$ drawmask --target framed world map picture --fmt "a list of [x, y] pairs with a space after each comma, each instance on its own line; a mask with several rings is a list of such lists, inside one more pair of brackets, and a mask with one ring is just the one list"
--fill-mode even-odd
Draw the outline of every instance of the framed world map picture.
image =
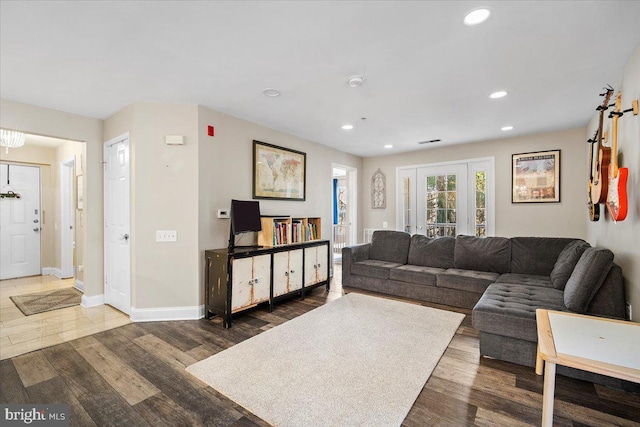
[[254, 140], [253, 145], [253, 199], [274, 199], [304, 201], [306, 186], [306, 154], [301, 152]]

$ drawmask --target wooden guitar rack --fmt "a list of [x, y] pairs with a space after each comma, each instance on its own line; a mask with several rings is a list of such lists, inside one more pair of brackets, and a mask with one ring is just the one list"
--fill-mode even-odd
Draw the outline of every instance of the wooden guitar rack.
[[634, 117], [635, 116], [639, 114], [639, 106], [638, 101], [637, 99], [632, 101], [632, 107], [628, 109], [619, 111], [611, 111], [608, 117], [611, 118], [615, 115], [616, 116], [621, 117], [626, 113], [633, 112]]

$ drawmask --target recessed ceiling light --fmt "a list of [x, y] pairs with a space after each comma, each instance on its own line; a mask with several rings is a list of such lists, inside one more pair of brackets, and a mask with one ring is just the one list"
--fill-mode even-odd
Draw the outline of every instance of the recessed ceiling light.
[[503, 131], [509, 131], [514, 129], [514, 127], [512, 126], [505, 126], [500, 129]]
[[488, 19], [490, 15], [490, 10], [487, 8], [477, 8], [467, 13], [463, 21], [465, 25], [470, 26], [476, 25], [481, 23]]
[[352, 130], [354, 126], [350, 124], [346, 124], [341, 127], [344, 130]]
[[364, 81], [364, 77], [359, 75], [354, 75], [349, 78], [347, 82], [350, 87], [354, 88], [360, 86]]
[[499, 91], [492, 93], [490, 96], [490, 98], [495, 99], [501, 98], [506, 96], [509, 93], [505, 91]]
[[267, 88], [262, 91], [263, 95], [267, 96], [268, 97], [276, 97], [280, 96], [281, 92], [279, 90], [271, 88]]
[[383, 146], [385, 147], [384, 148], [388, 149], [393, 148], [393, 145], [391, 144], [387, 144]]

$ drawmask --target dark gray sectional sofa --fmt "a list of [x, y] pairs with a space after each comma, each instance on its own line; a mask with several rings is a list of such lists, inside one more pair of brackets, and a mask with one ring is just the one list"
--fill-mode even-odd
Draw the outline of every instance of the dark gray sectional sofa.
[[[594, 248], [581, 239], [536, 237], [495, 237], [479, 238], [470, 236], [446, 237], [434, 239], [402, 232], [381, 230], [374, 232], [371, 243], [342, 248], [342, 282], [343, 286], [458, 307], [473, 308], [472, 319], [474, 328], [480, 330], [480, 354], [486, 356], [531, 367], [535, 366], [537, 339], [535, 312], [537, 308], [576, 312], [621, 319], [625, 318], [624, 282], [620, 267], [613, 263], [613, 254], [608, 249]], [[558, 367], [559, 373], [620, 388], [628, 388], [621, 381]]]

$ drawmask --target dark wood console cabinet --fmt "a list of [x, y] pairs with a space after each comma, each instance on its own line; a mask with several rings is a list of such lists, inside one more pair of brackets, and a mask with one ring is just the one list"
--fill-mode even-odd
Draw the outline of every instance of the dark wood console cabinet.
[[220, 315], [226, 328], [232, 327], [232, 315], [262, 303], [268, 303], [271, 312], [274, 303], [281, 299], [297, 296], [304, 298], [305, 293], [311, 289], [324, 285], [328, 291], [330, 287], [329, 269], [331, 258], [328, 239], [309, 242], [268, 248], [237, 248], [231, 252], [227, 249], [205, 250], [205, 318], [209, 319], [213, 315]]

